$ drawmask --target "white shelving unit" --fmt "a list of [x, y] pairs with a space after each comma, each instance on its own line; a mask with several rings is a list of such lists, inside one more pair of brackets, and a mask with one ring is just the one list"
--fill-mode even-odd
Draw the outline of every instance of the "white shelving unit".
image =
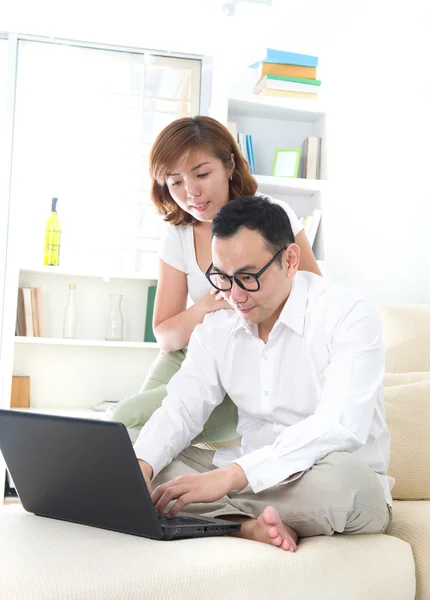
[[58, 416], [80, 418], [92, 419], [97, 420], [103, 420], [106, 414], [104, 411], [97, 411], [91, 408], [87, 409], [71, 408], [60, 408], [53, 406], [37, 408], [32, 407], [28, 409], [12, 409], [15, 410], [24, 410], [33, 413], [46, 414]]
[[297, 178], [287, 178], [259, 175], [255, 176], [260, 189], [264, 188], [267, 193], [279, 194], [283, 195], [288, 194], [300, 196], [306, 196], [310, 197], [320, 194], [325, 188], [326, 181], [320, 180], [316, 180]]
[[229, 97], [228, 101], [229, 113], [241, 117], [250, 117], [265, 118], [295, 121], [310, 122], [316, 122], [325, 115], [325, 110], [319, 101], [309, 100], [300, 100], [253, 95], [249, 95]]
[[106, 283], [108, 283], [113, 280], [121, 280], [144, 281], [156, 280], [157, 276], [155, 273], [151, 274], [133, 273], [113, 273], [109, 272], [105, 273], [88, 272], [78, 269], [49, 266], [43, 266], [37, 265], [33, 267], [27, 266], [19, 269], [22, 275], [29, 275], [33, 274], [40, 275], [53, 275], [71, 278], [87, 278], [98, 279]]
[[104, 348], [155, 349], [159, 348], [158, 343], [148, 342], [116, 342], [101, 340], [71, 339], [39, 337], [33, 337], [15, 336], [15, 344], [45, 345], [66, 346], [80, 346]]
[[[326, 113], [319, 101], [286, 99], [274, 97], [262, 97], [250, 94], [242, 97], [236, 96], [228, 98], [223, 122], [234, 121], [239, 132], [252, 134], [258, 186], [259, 192], [287, 202], [300, 218], [311, 213], [316, 208], [323, 210], [323, 215], [313, 249], [317, 259], [322, 263], [325, 258], [324, 245], [324, 195], [327, 191], [326, 144]], [[321, 153], [321, 179], [317, 180], [298, 178], [273, 177], [271, 173], [276, 148], [303, 148], [303, 144], [307, 136], [317, 136], [322, 138]]]
[[[148, 287], [157, 282], [141, 274], [81, 272], [77, 269], [39, 266], [27, 266], [19, 270], [19, 287], [41, 287], [41, 308], [40, 312], [42, 337], [15, 336], [13, 375], [30, 375], [30, 401], [32, 410], [51, 413], [100, 418], [100, 413], [90, 408], [105, 400], [118, 400], [138, 392], [147, 373], [159, 350], [158, 344], [144, 341]], [[123, 295], [122, 310], [124, 318], [124, 341], [118, 342], [104, 340], [105, 322], [109, 307], [109, 297], [111, 293]], [[67, 301], [69, 283], [76, 283], [78, 322], [77, 339], [62, 339], [63, 314]]]

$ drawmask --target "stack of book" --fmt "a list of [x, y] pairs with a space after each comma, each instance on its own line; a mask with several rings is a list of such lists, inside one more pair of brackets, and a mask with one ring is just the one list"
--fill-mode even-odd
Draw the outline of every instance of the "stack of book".
[[272, 49], [267, 49], [266, 58], [258, 63], [251, 65], [257, 69], [259, 79], [254, 89], [254, 93], [260, 96], [272, 96], [314, 100], [318, 99], [319, 91], [321, 85], [321, 81], [317, 79], [316, 69], [318, 62], [318, 57]]
[[38, 337], [42, 337], [40, 313], [41, 313], [41, 287], [24, 287], [18, 289], [17, 315], [15, 332], [17, 336]]
[[236, 122], [231, 121], [227, 123], [227, 127], [237, 143], [242, 154], [246, 161], [248, 162], [251, 174], [256, 174], [255, 165], [253, 144], [252, 139], [252, 135], [245, 133], [241, 133], [237, 131], [237, 126]]

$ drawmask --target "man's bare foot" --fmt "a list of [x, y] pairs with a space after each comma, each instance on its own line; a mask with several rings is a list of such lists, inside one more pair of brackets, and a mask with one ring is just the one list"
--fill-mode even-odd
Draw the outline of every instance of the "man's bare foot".
[[251, 531], [252, 539], [258, 541], [276, 546], [286, 551], [296, 552], [297, 544], [298, 540], [296, 532], [281, 521], [278, 511], [269, 505], [258, 518], [255, 523]]

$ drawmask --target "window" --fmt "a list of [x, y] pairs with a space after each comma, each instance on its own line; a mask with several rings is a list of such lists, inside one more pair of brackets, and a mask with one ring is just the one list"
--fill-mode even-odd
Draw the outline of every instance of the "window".
[[19, 232], [21, 243], [20, 266], [42, 264], [45, 220], [49, 217], [51, 197], [58, 197], [58, 213], [62, 223], [61, 266], [76, 269], [132, 272], [143, 271], [156, 260], [162, 222], [149, 201], [148, 155], [152, 143], [161, 129], [175, 118], [199, 114], [201, 60], [169, 57], [30, 41], [19, 41], [12, 192], [13, 201], [20, 207], [21, 220]]

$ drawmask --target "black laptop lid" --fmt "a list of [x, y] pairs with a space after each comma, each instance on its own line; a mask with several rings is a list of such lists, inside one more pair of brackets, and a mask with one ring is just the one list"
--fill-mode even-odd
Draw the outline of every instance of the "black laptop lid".
[[24, 508], [30, 512], [60, 519], [160, 539], [164, 536], [156, 514], [125, 427], [121, 423], [38, 414], [12, 410], [0, 410], [0, 448], [12, 477]]

